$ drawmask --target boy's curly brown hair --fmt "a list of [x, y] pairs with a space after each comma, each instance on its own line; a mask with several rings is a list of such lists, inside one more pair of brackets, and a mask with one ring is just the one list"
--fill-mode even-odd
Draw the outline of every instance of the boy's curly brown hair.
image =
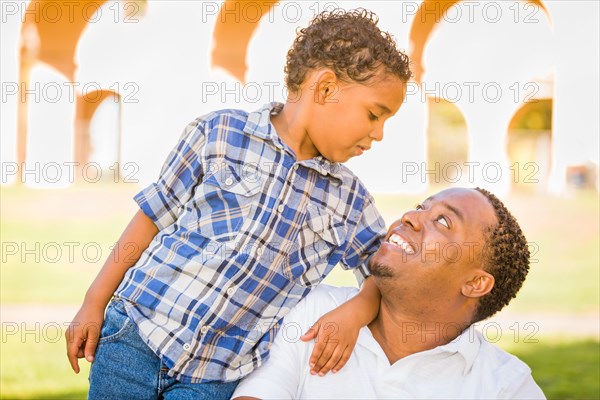
[[521, 288], [529, 270], [530, 260], [530, 254], [527, 241], [516, 220], [501, 201], [493, 194], [484, 189], [476, 188], [476, 190], [484, 195], [493, 207], [498, 220], [497, 224], [490, 228], [482, 256], [484, 269], [494, 276], [495, 282], [493, 289], [487, 294], [480, 298], [472, 323], [488, 318], [505, 307]]
[[285, 79], [288, 90], [293, 93], [298, 92], [306, 77], [308, 71], [317, 68], [330, 68], [336, 73], [339, 79], [345, 82], [353, 81], [363, 83], [376, 76], [381, 72], [391, 73], [404, 81], [408, 81], [412, 75], [409, 66], [409, 57], [397, 48], [394, 38], [388, 32], [382, 32], [377, 26], [378, 18], [373, 12], [363, 9], [347, 11], [340, 9], [322, 12], [313, 19], [308, 27], [298, 30], [296, 39], [287, 54], [287, 62], [284, 70], [286, 75]]

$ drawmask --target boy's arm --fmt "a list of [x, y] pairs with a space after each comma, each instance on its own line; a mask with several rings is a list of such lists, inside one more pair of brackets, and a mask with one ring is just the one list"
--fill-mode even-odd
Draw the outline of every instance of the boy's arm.
[[344, 309], [351, 313], [358, 326], [362, 327], [367, 325], [373, 321], [377, 316], [379, 311], [381, 296], [380, 292], [375, 283], [373, 278], [369, 276], [364, 281], [359, 293], [354, 297], [331, 312], [341, 309]]
[[124, 276], [127, 270], [137, 262], [144, 250], [148, 248], [149, 244], [159, 231], [154, 223], [142, 210], [138, 210], [122, 234], [107, 260], [88, 290], [84, 299], [84, 304], [105, 308]]
[[352, 268], [361, 286], [360, 292], [353, 298], [339, 307], [321, 317], [309, 331], [300, 338], [304, 341], [315, 339], [315, 346], [311, 355], [309, 363], [312, 375], [316, 373], [322, 376], [331, 370], [335, 373], [344, 366], [351, 355], [361, 328], [369, 324], [378, 315], [381, 296], [373, 278], [369, 278], [370, 274], [368, 267], [369, 259], [378, 249], [386, 232], [384, 220], [374, 205], [373, 198], [367, 194], [363, 207], [361, 217], [348, 249], [341, 262], [345, 269]]
[[340, 306], [321, 317], [306, 334], [301, 337], [304, 342], [315, 338], [315, 345], [309, 361], [310, 370], [311, 374], [318, 374], [322, 377], [331, 370], [334, 374], [343, 367], [350, 357], [357, 340], [360, 329], [374, 320], [379, 311], [381, 295], [372, 277], [368, 277], [364, 281], [360, 291], [357, 295]]
[[75, 373], [79, 372], [78, 358], [86, 358], [89, 363], [93, 360], [100, 333], [100, 329], [104, 318], [104, 310], [128, 269], [135, 264], [143, 252], [158, 232], [157, 228], [152, 220], [139, 210], [127, 226], [102, 268], [86, 293], [83, 305], [74, 318], [66, 332], [67, 354], [70, 363]]

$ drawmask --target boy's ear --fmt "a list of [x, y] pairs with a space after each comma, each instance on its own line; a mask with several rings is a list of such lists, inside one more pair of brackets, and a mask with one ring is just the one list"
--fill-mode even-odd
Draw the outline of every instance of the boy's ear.
[[474, 298], [478, 298], [483, 296], [489, 293], [493, 289], [495, 281], [494, 276], [481, 269], [475, 271], [473, 276], [466, 282], [465, 282], [461, 288], [461, 292], [465, 297]]
[[331, 102], [333, 99], [337, 90], [338, 82], [337, 75], [332, 70], [328, 69], [323, 69], [317, 74], [316, 78], [314, 95], [315, 97], [315, 101], [319, 104], [323, 104], [327, 102]]

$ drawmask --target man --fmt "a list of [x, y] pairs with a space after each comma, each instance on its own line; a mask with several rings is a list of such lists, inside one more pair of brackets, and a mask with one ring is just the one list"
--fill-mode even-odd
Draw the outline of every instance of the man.
[[529, 253], [526, 240], [513, 216], [494, 195], [482, 189], [457, 189], [443, 191], [429, 198], [390, 226], [385, 242], [371, 259], [370, 268], [382, 296], [379, 314], [373, 322], [361, 330], [357, 344], [345, 367], [338, 372], [322, 377], [310, 374], [307, 366], [311, 347], [297, 338], [320, 316], [355, 295], [357, 289], [324, 287], [317, 288], [286, 317], [272, 347], [270, 359], [238, 385], [233, 397], [276, 398], [524, 398], [544, 398], [543, 393], [532, 378], [530, 369], [517, 358], [490, 344], [471, 325], [489, 317], [507, 305], [521, 287], [529, 268]]

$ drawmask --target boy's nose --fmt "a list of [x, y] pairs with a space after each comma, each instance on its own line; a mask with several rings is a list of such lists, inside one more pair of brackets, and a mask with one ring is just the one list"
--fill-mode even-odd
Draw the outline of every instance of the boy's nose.
[[372, 131], [369, 136], [369, 137], [375, 141], [381, 141], [383, 138], [383, 127], [381, 126], [376, 126]]

